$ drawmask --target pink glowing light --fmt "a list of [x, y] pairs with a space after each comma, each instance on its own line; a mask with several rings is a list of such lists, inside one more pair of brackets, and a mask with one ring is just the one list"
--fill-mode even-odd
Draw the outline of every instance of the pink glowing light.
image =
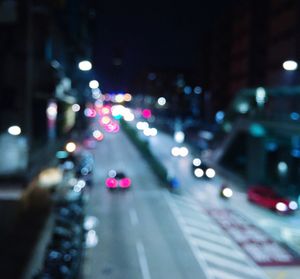
[[120, 129], [119, 124], [115, 122], [111, 122], [105, 126], [105, 130], [110, 133], [117, 133]]
[[106, 184], [107, 188], [117, 188], [118, 184], [117, 180], [114, 178], [107, 178], [106, 180]]
[[129, 188], [131, 184], [131, 180], [128, 178], [124, 178], [120, 180], [119, 183], [120, 187], [123, 188]]
[[151, 110], [149, 109], [144, 109], [142, 112], [142, 116], [147, 119], [151, 118], [152, 114]]

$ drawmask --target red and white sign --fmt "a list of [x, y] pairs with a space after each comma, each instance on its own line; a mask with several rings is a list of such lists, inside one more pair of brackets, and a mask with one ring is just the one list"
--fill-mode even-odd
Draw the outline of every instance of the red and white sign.
[[208, 209], [207, 212], [231, 237], [258, 265], [265, 266], [271, 266], [278, 265], [276, 266], [289, 265], [300, 265], [300, 256], [287, 246], [281, 243], [275, 241], [267, 234], [262, 230], [256, 226], [248, 219], [234, 211], [229, 209]]

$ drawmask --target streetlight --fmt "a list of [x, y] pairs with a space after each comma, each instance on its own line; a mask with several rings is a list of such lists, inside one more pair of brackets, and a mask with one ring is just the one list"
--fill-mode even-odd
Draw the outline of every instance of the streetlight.
[[289, 71], [293, 71], [297, 69], [298, 67], [298, 63], [296, 61], [290, 60], [288, 60], [284, 62], [283, 65], [282, 65], [285, 70]]
[[90, 61], [86, 60], [84, 60], [78, 63], [78, 68], [82, 71], [88, 71], [92, 69], [92, 65]]
[[99, 86], [99, 82], [96, 80], [91, 80], [89, 83], [89, 87], [92, 89], [97, 89]]
[[16, 136], [21, 134], [21, 128], [18, 126], [12, 126], [8, 128], [8, 132], [11, 136], [12, 135]]

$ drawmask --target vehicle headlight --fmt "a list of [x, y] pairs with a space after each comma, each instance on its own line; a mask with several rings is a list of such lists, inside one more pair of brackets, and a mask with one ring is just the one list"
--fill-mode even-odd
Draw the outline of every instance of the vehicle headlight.
[[204, 171], [200, 168], [196, 168], [194, 171], [194, 175], [199, 178], [203, 176], [204, 175]]
[[178, 147], [174, 147], [171, 149], [171, 153], [174, 157], [178, 157], [180, 154], [180, 148]]
[[289, 204], [289, 208], [292, 210], [296, 210], [298, 208], [298, 204], [294, 201], [290, 201]]
[[180, 150], [180, 156], [185, 157], [188, 155], [189, 151], [187, 147], [181, 147]]
[[214, 169], [210, 168], [209, 167], [206, 171], [206, 176], [209, 178], [213, 178], [215, 175], [216, 174]]
[[193, 158], [193, 164], [195, 167], [199, 167], [201, 164], [201, 160], [199, 158], [195, 158], [194, 160]]
[[230, 188], [227, 187], [223, 189], [222, 190], [223, 197], [224, 196], [228, 198], [232, 197], [233, 193], [233, 192]]
[[275, 207], [276, 207], [276, 210], [283, 212], [288, 210], [288, 208], [286, 204], [282, 202], [278, 202]]

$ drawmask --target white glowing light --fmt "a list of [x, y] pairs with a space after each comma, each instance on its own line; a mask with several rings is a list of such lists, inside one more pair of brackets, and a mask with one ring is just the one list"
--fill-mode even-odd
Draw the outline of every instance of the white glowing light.
[[117, 94], [115, 97], [115, 102], [120, 103], [124, 102], [124, 95], [122, 94]]
[[265, 103], [266, 99], [266, 90], [262, 87], [260, 87], [256, 89], [256, 101], [259, 105], [263, 105]]
[[197, 167], [201, 165], [201, 160], [199, 158], [195, 158], [194, 160], [193, 158], [193, 164], [196, 168]]
[[248, 112], [250, 108], [248, 103], [247, 102], [243, 102], [238, 105], [238, 109], [240, 113], [244, 114]]
[[149, 124], [147, 122], [143, 122], [139, 121], [136, 125], [137, 129], [139, 130], [143, 130], [149, 128]]
[[174, 135], [174, 139], [178, 144], [179, 142], [179, 144], [184, 142], [185, 136], [185, 135], [182, 131], [178, 131], [177, 132], [176, 131]]
[[126, 111], [126, 108], [122, 105], [116, 105], [112, 106], [111, 110], [112, 116], [116, 117], [116, 116], [120, 115], [123, 116], [125, 111]]
[[233, 191], [229, 188], [227, 187], [223, 189], [222, 192], [223, 195], [228, 198], [232, 197], [233, 193]]
[[85, 229], [85, 230], [89, 231], [87, 230], [91, 230], [93, 229], [97, 226], [99, 222], [97, 218], [93, 216], [87, 216], [84, 221], [84, 225], [83, 225]]
[[298, 67], [298, 66], [297, 62], [292, 60], [287, 60], [289, 61], [285, 61], [283, 64], [283, 68], [288, 71], [293, 71], [297, 69]]
[[92, 97], [97, 100], [98, 99], [101, 97], [101, 92], [99, 88], [95, 88], [97, 89], [92, 89]]
[[288, 171], [288, 166], [286, 162], [280, 161], [282, 162], [279, 162], [277, 167], [279, 172], [279, 173], [284, 174]]
[[67, 151], [71, 153], [75, 151], [77, 147], [75, 143], [74, 142], [71, 142], [67, 143], [65, 148], [66, 150]]
[[144, 129], [143, 133], [144, 133], [145, 136], [151, 136], [151, 128], [147, 127], [149, 128]]
[[78, 104], [73, 104], [72, 107], [72, 111], [75, 112], [79, 112], [80, 110], [80, 105]]
[[178, 147], [173, 147], [171, 150], [171, 154], [175, 157], [179, 156], [180, 154], [180, 148]]
[[98, 138], [102, 136], [103, 136], [102, 132], [98, 130], [94, 130], [93, 132], [93, 136], [94, 138]]
[[152, 137], [153, 135], [153, 137], [157, 135], [157, 133], [158, 133], [156, 128], [152, 128], [150, 129], [151, 135]]
[[117, 173], [116, 171], [112, 169], [112, 171], [111, 169], [108, 173], [109, 177], [115, 177]]
[[278, 202], [275, 207], [276, 207], [277, 210], [283, 212], [288, 210], [288, 208], [286, 204], [282, 202]]
[[124, 120], [129, 122], [134, 120], [135, 118], [134, 114], [132, 113], [130, 109], [125, 109], [123, 112], [123, 116]]
[[50, 102], [47, 108], [46, 113], [49, 120], [55, 120], [57, 116], [57, 104], [53, 102]]
[[215, 175], [216, 174], [214, 169], [210, 168], [208, 168], [205, 173], [206, 173], [206, 176], [210, 178], [213, 178]]
[[85, 60], [80, 62], [79, 61], [78, 68], [82, 71], [88, 71], [92, 69], [92, 65], [90, 61]]
[[196, 168], [194, 171], [194, 175], [199, 178], [202, 177], [203, 177], [204, 173], [204, 171], [200, 168]]
[[99, 86], [99, 82], [96, 80], [91, 80], [89, 83], [89, 87], [92, 89], [97, 89]]
[[80, 179], [80, 181], [79, 179], [76, 185], [79, 185], [77, 186], [81, 188], [81, 189], [85, 187], [86, 186], [86, 182], [84, 180]]
[[158, 105], [163, 106], [166, 104], [166, 99], [163, 97], [158, 98], [158, 102], [157, 100]]
[[290, 201], [292, 202], [289, 202], [289, 208], [292, 210], [296, 210], [298, 208], [298, 204], [294, 201]]
[[85, 244], [86, 248], [92, 248], [96, 246], [97, 246], [98, 242], [98, 238], [95, 230], [89, 230], [86, 235], [86, 239]]
[[12, 126], [8, 128], [8, 133], [12, 135], [16, 136], [21, 134], [21, 128], [18, 126]]
[[180, 154], [182, 157], [186, 157], [188, 154], [189, 153], [188, 148], [184, 147], [181, 147], [180, 150]]

